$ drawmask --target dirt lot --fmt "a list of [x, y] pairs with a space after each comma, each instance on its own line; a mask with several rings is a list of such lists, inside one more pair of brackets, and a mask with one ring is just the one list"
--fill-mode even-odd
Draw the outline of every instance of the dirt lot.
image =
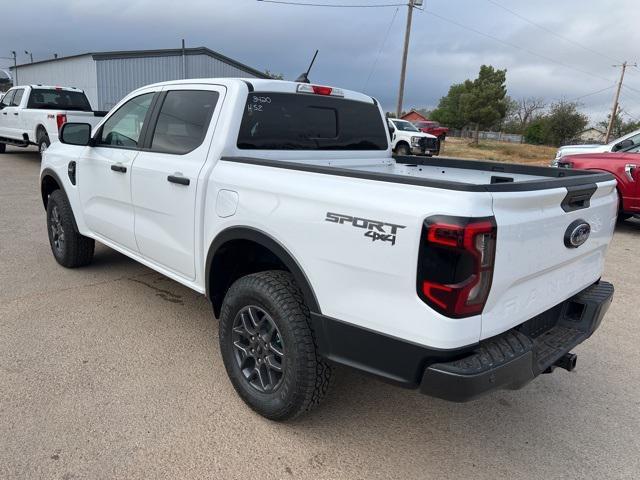
[[481, 140], [477, 146], [471, 144], [471, 139], [465, 138], [448, 137], [441, 153], [444, 156], [459, 158], [489, 160], [543, 165], [547, 166], [555, 156], [557, 148], [553, 147], [482, 140]]
[[640, 221], [619, 226], [609, 254], [605, 278], [616, 285], [616, 298], [600, 330], [585, 344], [577, 348], [578, 370], [542, 376], [521, 391], [499, 392], [469, 404], [451, 404], [397, 388], [351, 371], [343, 370], [326, 404], [313, 414], [291, 423], [278, 424], [262, 419], [244, 406], [227, 380], [218, 349], [216, 324], [206, 299], [107, 248], [98, 246], [93, 266], [68, 271], [55, 264], [47, 242], [45, 220], [38, 189], [39, 158], [35, 153], [19, 152], [0, 156], [0, 479], [272, 478], [355, 479], [558, 479], [637, 479], [640, 471], [640, 303], [638, 298]]

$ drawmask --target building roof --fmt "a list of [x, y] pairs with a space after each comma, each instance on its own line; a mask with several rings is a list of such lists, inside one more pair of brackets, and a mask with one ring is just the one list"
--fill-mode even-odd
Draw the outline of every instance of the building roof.
[[401, 119], [404, 119], [410, 115], [416, 115], [420, 117], [423, 121], [427, 121], [428, 120], [425, 116], [418, 112], [414, 109], [411, 109], [410, 111], [401, 116]]
[[[92, 56], [93, 60], [103, 60], [135, 58], [175, 56], [181, 56], [184, 49], [178, 48], [176, 49], [139, 50], [127, 51], [118, 51], [92, 52], [38, 61], [31, 63], [25, 63], [17, 66], [18, 68], [23, 67], [28, 67], [34, 65], [60, 61], [87, 56]], [[263, 72], [262, 72], [205, 47], [198, 47], [194, 48], [184, 48], [185, 55], [206, 55], [245, 71], [260, 78], [270, 78]], [[16, 68], [12, 66], [12, 70]]]

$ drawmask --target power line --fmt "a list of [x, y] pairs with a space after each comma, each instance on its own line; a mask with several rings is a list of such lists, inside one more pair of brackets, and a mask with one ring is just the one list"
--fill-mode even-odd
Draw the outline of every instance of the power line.
[[452, 19], [443, 16], [430, 10], [423, 10], [429, 14], [444, 21], [455, 25], [459, 27], [473, 32], [479, 35], [484, 36], [502, 44], [536, 57], [540, 58], [552, 63], [556, 64], [583, 74], [591, 76], [610, 83], [612, 80], [589, 71], [583, 70], [542, 54], [530, 50], [526, 48], [501, 39], [492, 35], [463, 24]]
[[485, 0], [488, 2], [508, 12], [526, 22], [552, 35], [576, 46], [584, 50], [615, 62], [618, 62], [619, 60], [581, 44], [556, 32], [555, 31], [533, 21], [522, 15], [499, 3], [494, 0]]
[[287, 5], [302, 6], [319, 7], [342, 8], [373, 8], [396, 7], [405, 6], [407, 3], [381, 4], [336, 4], [314, 3], [301, 2], [278, 0], [256, 0], [264, 3], [270, 3]]
[[400, 7], [397, 7], [392, 18], [384, 38], [377, 55], [364, 85], [363, 90], [367, 87], [376, 67], [385, 45], [389, 35], [392, 29], [393, 24], [398, 13]]
[[575, 102], [581, 99], [592, 96], [611, 89], [615, 87], [616, 85], [617, 84], [612, 84], [612, 85], [596, 91], [579, 96], [568, 101], [571, 102]]

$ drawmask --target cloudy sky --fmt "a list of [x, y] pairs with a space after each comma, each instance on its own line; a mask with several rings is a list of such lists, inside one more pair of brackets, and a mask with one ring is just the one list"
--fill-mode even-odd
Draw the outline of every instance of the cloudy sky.
[[[22, 0], [3, 5], [3, 18], [35, 18], [38, 22], [22, 21], [3, 22], [0, 32], [0, 56], [9, 56], [11, 50], [18, 50], [20, 63], [26, 61], [25, 50], [32, 51], [35, 60], [52, 57], [54, 52], [69, 55], [90, 51], [173, 48], [185, 37], [188, 46], [205, 46], [259, 69], [282, 73], [291, 80], [305, 69], [315, 48], [321, 50], [310, 78], [315, 82], [364, 91], [378, 98], [388, 111], [395, 108], [407, 7], [361, 8], [336, 8], [284, 5], [253, 0]], [[433, 107], [446, 92], [450, 84], [474, 77], [483, 63], [507, 69], [507, 86], [511, 97], [538, 96], [550, 101], [578, 99], [594, 122], [604, 118], [610, 106], [619, 70], [611, 66], [624, 60], [640, 62], [640, 2], [634, 0], [425, 0], [425, 10], [415, 12], [408, 66], [405, 107]], [[621, 98], [622, 107], [629, 117], [640, 119], [640, 68], [629, 68]], [[403, 3], [397, 0], [292, 0], [306, 3], [353, 4], [373, 5]]]

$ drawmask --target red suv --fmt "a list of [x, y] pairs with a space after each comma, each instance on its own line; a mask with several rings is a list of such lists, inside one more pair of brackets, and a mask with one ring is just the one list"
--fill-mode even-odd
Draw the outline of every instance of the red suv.
[[436, 136], [440, 141], [440, 142], [444, 141], [449, 130], [448, 128], [441, 126], [438, 122], [432, 121], [415, 121], [414, 124], [417, 128], [423, 132]]

